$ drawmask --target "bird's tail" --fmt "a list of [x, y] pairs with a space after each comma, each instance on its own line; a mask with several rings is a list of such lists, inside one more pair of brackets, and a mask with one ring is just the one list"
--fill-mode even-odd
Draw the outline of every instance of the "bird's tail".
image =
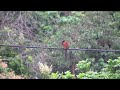
[[67, 60], [67, 49], [65, 49], [65, 60]]

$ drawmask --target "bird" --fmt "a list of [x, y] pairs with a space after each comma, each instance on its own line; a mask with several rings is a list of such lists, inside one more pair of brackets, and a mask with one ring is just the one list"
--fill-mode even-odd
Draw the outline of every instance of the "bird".
[[[68, 41], [64, 40], [62, 42], [63, 47], [65, 51], [65, 59], [67, 60], [68, 59], [67, 56], [68, 55], [67, 52], [68, 48], [69, 50], [70, 43]], [[74, 61], [72, 63], [71, 71], [72, 69], [72, 74], [75, 74], [75, 66], [76, 68], [75, 64], [76, 65]], [[72, 58], [73, 54], [71, 50], [69, 53], [70, 59], [73, 59], [73, 56]]]
[[69, 48], [69, 42], [65, 40], [63, 40], [62, 43], [63, 47], [65, 51], [65, 59], [67, 59], [67, 51]]

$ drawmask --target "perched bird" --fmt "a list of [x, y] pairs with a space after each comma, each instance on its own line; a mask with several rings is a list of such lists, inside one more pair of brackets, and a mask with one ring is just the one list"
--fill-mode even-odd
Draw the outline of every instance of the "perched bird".
[[67, 59], [67, 51], [69, 48], [69, 42], [68, 42], [64, 40], [62, 42], [63, 47], [65, 51], [65, 59]]

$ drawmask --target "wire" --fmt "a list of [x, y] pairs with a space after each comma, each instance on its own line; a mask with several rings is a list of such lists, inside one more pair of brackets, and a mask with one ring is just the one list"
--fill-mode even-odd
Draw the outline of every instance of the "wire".
[[[0, 46], [13, 47], [17, 47], [21, 48], [19, 47], [30, 48], [37, 48], [46, 49], [50, 49], [61, 50], [65, 50], [63, 48], [49, 47], [45, 47], [35, 46], [31, 46], [17, 45], [8, 45], [0, 44]], [[71, 50], [69, 51], [73, 50], [86, 51], [92, 51], [105, 52], [120, 52], [120, 50], [110, 50], [96, 49], [88, 49], [74, 48], [70, 48], [67, 50]]]

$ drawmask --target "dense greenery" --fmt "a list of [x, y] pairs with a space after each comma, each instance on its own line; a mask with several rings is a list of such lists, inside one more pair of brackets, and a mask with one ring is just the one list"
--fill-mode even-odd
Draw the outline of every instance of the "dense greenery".
[[70, 71], [66, 71], [63, 75], [63, 73], [57, 73], [59, 72], [53, 73], [50, 75], [50, 78], [55, 79], [75, 79], [73, 78], [82, 79], [120, 79], [120, 73], [119, 75], [120, 69], [120, 57], [117, 57], [119, 58], [114, 60], [110, 59], [106, 62], [109, 62], [105, 65], [104, 66], [99, 72], [97, 71], [93, 71], [93, 66], [90, 66], [91, 64], [90, 60], [87, 59], [87, 60], [78, 61], [80, 62], [77, 64], [77, 69], [79, 70], [79, 74], [75, 76], [76, 75], [71, 74], [71, 73]]
[[[120, 49], [119, 44], [120, 46], [120, 12], [118, 11], [0, 11], [0, 44], [11, 45], [18, 45], [35, 46], [48, 47], [63, 48], [61, 44], [62, 40], [66, 40], [70, 42], [70, 48], [80, 48], [95, 49], [114, 50], [118, 50]], [[116, 59], [120, 56], [120, 52], [105, 52], [83, 51], [72, 51], [68, 50], [68, 59], [67, 61], [65, 60], [64, 51], [63, 49], [59, 50], [52, 49], [32, 48], [17, 47], [17, 48], [13, 47], [1, 46], [0, 49], [0, 53], [1, 59], [5, 60], [8, 64], [8, 68], [14, 71], [16, 75], [20, 75], [27, 76], [27, 78], [52, 78], [50, 77], [58, 78], [109, 78], [113, 78], [112, 75], [115, 78], [119, 78], [119, 71], [111, 67], [117, 67], [118, 69], [119, 63], [119, 59]], [[75, 77], [73, 76], [71, 68], [73, 63], [76, 64], [77, 68], [76, 73], [79, 74]], [[113, 65], [118, 65], [116, 66], [110, 66], [110, 62]], [[49, 76], [50, 73], [52, 73], [51, 76]]]

